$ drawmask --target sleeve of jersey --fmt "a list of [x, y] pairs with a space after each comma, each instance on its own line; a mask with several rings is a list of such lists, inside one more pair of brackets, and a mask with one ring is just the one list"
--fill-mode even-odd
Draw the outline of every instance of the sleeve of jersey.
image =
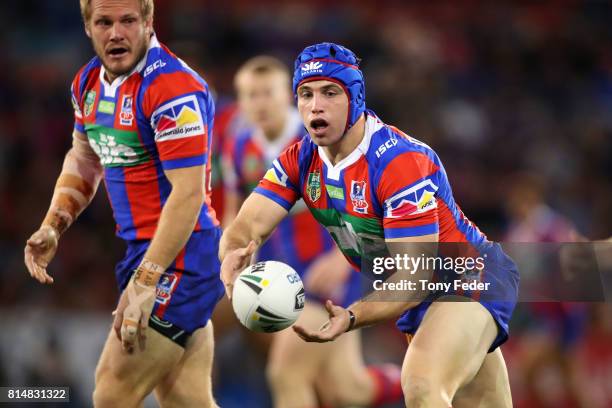
[[85, 133], [85, 131], [82, 112], [79, 103], [79, 97], [77, 93], [79, 89], [78, 83], [80, 75], [78, 73], [71, 85], [71, 102], [73, 107], [75, 123], [74, 124], [74, 129], [82, 133]]
[[272, 165], [254, 191], [271, 199], [289, 211], [295, 203], [301, 197], [298, 189], [299, 183], [299, 171], [298, 156], [302, 142], [298, 142], [285, 149], [278, 158], [274, 160]]
[[435, 175], [439, 168], [426, 155], [414, 152], [409, 152], [398, 155], [384, 169], [380, 177], [377, 191], [384, 210], [383, 223], [385, 239], [412, 237], [437, 233], [439, 229], [436, 193], [438, 189]]
[[159, 75], [148, 88], [144, 97], [143, 108], [146, 114], [150, 113], [150, 120], [162, 167], [166, 170], [196, 166], [206, 164], [208, 157], [208, 139], [209, 135], [208, 124], [208, 115], [213, 115], [208, 93], [204, 86], [190, 74], [184, 71]]

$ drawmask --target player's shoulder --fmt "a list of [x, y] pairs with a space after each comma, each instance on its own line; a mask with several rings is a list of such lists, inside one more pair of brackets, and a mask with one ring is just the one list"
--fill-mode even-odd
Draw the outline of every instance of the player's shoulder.
[[184, 93], [195, 92], [202, 92], [208, 95], [209, 91], [209, 87], [205, 80], [167, 47], [159, 42], [155, 37], [153, 37], [145, 58], [145, 62], [139, 71], [142, 78], [142, 87], [146, 89], [150, 92], [180, 92]]
[[99, 76], [100, 69], [102, 65], [99, 57], [95, 56], [82, 66], [80, 68], [76, 73], [72, 81], [71, 86], [71, 91], [74, 97], [78, 99], [83, 95], [83, 92], [88, 83], [91, 83], [91, 79]]
[[366, 125], [366, 133], [365, 137], [369, 137], [370, 141], [366, 156], [369, 165], [376, 172], [381, 173], [387, 171], [390, 167], [397, 168], [407, 168], [422, 167], [432, 168], [440, 166], [440, 161], [435, 151], [425, 143], [411, 136], [394, 126], [382, 122], [374, 113], [369, 110]]

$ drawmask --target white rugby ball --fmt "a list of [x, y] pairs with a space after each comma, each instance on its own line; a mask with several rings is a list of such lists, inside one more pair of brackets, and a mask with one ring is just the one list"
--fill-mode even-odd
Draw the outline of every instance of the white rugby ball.
[[244, 269], [235, 280], [232, 296], [232, 303], [233, 309], [240, 322], [250, 330], [258, 332], [274, 332], [282, 330], [290, 326], [296, 321], [304, 307], [305, 301], [305, 294], [302, 281], [296, 271], [287, 264], [276, 261], [257, 262]]

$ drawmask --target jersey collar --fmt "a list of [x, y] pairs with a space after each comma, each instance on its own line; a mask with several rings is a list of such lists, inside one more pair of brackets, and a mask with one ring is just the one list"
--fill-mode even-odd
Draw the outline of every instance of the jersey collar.
[[373, 134], [383, 127], [382, 122], [374, 115], [366, 111], [366, 119], [364, 137], [358, 146], [347, 156], [334, 165], [331, 163], [322, 146], [318, 146], [318, 154], [321, 159], [327, 168], [327, 178], [337, 181], [340, 180], [340, 175], [342, 171], [359, 160], [363, 156], [365, 156], [369, 148]]

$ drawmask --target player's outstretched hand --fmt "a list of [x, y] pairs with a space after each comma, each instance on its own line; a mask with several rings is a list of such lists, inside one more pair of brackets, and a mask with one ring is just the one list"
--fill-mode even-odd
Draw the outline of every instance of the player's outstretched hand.
[[293, 330], [297, 333], [300, 338], [307, 342], [317, 342], [321, 343], [326, 342], [333, 341], [348, 329], [350, 321], [350, 316], [348, 310], [340, 306], [334, 305], [331, 300], [327, 300], [325, 306], [329, 315], [329, 320], [316, 331], [310, 330], [297, 324], [293, 326]]
[[51, 284], [55, 280], [47, 273], [46, 269], [49, 263], [53, 258], [56, 252], [58, 245], [58, 241], [59, 235], [55, 229], [50, 226], [43, 226], [38, 230], [27, 240], [24, 252], [24, 262], [31, 276], [36, 279], [41, 283], [46, 284]]
[[116, 310], [113, 312], [114, 318], [113, 326], [116, 334], [122, 345], [123, 350], [131, 354], [134, 350], [137, 339], [140, 349], [144, 351], [146, 339], [146, 333], [150, 316], [153, 308], [156, 297], [156, 291], [155, 286], [146, 286], [131, 279], [121, 296]]
[[227, 254], [223, 260], [221, 267], [221, 278], [225, 286], [227, 296], [231, 301], [231, 294], [232, 296], [234, 282], [240, 272], [250, 264], [251, 258], [257, 247], [255, 241], [250, 241], [247, 247], [235, 249]]

